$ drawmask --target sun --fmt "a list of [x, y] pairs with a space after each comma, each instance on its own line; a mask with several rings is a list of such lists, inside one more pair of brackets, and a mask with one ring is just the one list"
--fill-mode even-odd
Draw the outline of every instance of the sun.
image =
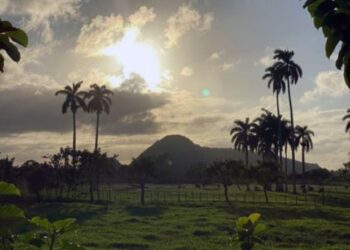
[[140, 30], [136, 27], [131, 27], [125, 30], [123, 38], [117, 43], [106, 48], [102, 49], [102, 54], [115, 57], [118, 61], [123, 67], [123, 74], [125, 79], [130, 78], [132, 74], [137, 74], [142, 77], [150, 90], [155, 90], [161, 81], [161, 73], [159, 59], [157, 52], [152, 46], [140, 40]]

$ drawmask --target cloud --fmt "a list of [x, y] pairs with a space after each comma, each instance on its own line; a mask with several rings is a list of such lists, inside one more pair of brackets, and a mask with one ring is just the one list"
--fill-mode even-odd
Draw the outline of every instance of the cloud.
[[260, 58], [257, 62], [254, 62], [255, 65], [260, 65], [264, 67], [268, 67], [272, 65], [273, 65], [274, 61], [273, 57], [274, 49], [270, 47], [266, 47], [264, 52], [264, 56]]
[[130, 24], [134, 25], [138, 27], [142, 27], [148, 23], [155, 21], [156, 15], [153, 8], [149, 8], [145, 6], [141, 6], [140, 9], [133, 14], [128, 17]]
[[99, 15], [92, 19], [89, 24], [84, 24], [81, 29], [80, 32], [75, 50], [78, 53], [84, 54], [88, 56], [93, 56], [100, 55], [101, 48], [106, 47], [116, 42], [121, 38], [123, 33], [124, 21], [122, 15], [116, 15], [112, 14], [109, 16], [103, 16]]
[[189, 67], [183, 67], [180, 73], [182, 76], [188, 77], [193, 75], [193, 69]]
[[223, 50], [221, 51], [212, 53], [209, 58], [209, 60], [214, 61], [219, 59], [223, 56], [224, 52]]
[[28, 32], [34, 30], [41, 30], [41, 36], [43, 43], [49, 43], [53, 41], [54, 34], [51, 27], [53, 22], [61, 19], [66, 20], [79, 17], [79, 12], [81, 5], [81, 0], [58, 0], [54, 1], [50, 0], [38, 0], [34, 1], [20, 0], [3, 0], [1, 3], [2, 7], [0, 10], [0, 15], [13, 15], [17, 16], [24, 17], [23, 21], [25, 22], [24, 29]]
[[110, 16], [103, 16], [99, 15], [93, 18], [89, 23], [85, 24], [81, 27], [80, 32], [75, 49], [75, 52], [89, 56], [94, 56], [101, 55], [101, 49], [112, 45], [119, 41], [122, 38], [125, 28], [128, 24], [141, 28], [148, 23], [153, 22], [156, 16], [153, 8], [149, 8], [145, 6], [141, 6], [137, 11], [128, 17], [129, 22], [125, 22], [123, 16], [111, 14]]
[[324, 72], [319, 72], [315, 79], [315, 87], [311, 90], [304, 93], [300, 100], [301, 103], [304, 103], [312, 101], [320, 97], [330, 97], [332, 98], [344, 96], [349, 91], [345, 83], [341, 71], [322, 71]]
[[206, 13], [208, 14], [204, 14], [202, 18], [203, 18], [202, 23], [202, 25], [200, 29], [202, 31], [207, 31], [211, 29], [213, 21], [214, 21], [214, 15], [211, 13]]
[[176, 13], [170, 16], [167, 21], [167, 27], [164, 32], [166, 39], [166, 48], [171, 48], [178, 45], [180, 39], [185, 35], [191, 31], [197, 29], [201, 31], [208, 31], [211, 27], [214, 17], [212, 14], [208, 13], [203, 15], [196, 10], [192, 8], [192, 6], [184, 4], [179, 7]]
[[228, 71], [232, 69], [236, 64], [237, 63], [231, 62], [224, 62], [221, 66], [220, 64], [220, 69], [225, 72], [226, 71]]

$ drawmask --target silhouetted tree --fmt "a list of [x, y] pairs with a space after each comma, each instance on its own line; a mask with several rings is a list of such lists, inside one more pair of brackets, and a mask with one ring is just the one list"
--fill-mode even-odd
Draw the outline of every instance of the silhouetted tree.
[[[245, 118], [247, 119], [244, 121], [238, 120], [234, 121], [234, 125], [230, 132], [231, 137], [232, 135], [231, 142], [233, 143], [233, 147], [236, 149], [245, 153], [245, 163], [247, 168], [249, 168], [249, 149], [252, 145], [253, 148], [252, 142], [253, 136], [252, 131], [254, 124], [249, 122], [249, 118]], [[247, 186], [247, 190], [250, 190], [249, 185], [248, 183]]]
[[291, 133], [290, 124], [288, 120], [283, 119], [281, 122], [281, 136], [282, 142], [284, 146], [285, 160], [284, 164], [285, 168], [284, 172], [285, 174], [284, 179], [285, 177], [285, 191], [288, 192], [288, 144], [291, 148], [291, 146], [293, 139]]
[[197, 187], [197, 185], [200, 186], [200, 185], [204, 188], [206, 184], [210, 183], [209, 182], [209, 178], [207, 172], [207, 168], [206, 164], [202, 163], [197, 163], [199, 164], [194, 165], [188, 170], [186, 174], [190, 181], [192, 181]]
[[[20, 53], [18, 49], [14, 43], [15, 43], [24, 47], [27, 47], [28, 43], [28, 37], [26, 33], [22, 30], [18, 28], [12, 26], [12, 24], [8, 21], [4, 21], [0, 19], [0, 37], [1, 35], [0, 44], [0, 52], [4, 50], [11, 59], [16, 62], [19, 62], [21, 57]], [[0, 53], [0, 71], [4, 73], [4, 56]]]
[[265, 200], [267, 204], [269, 203], [267, 191], [269, 190], [269, 187], [281, 177], [281, 172], [279, 171], [280, 167], [277, 161], [263, 161], [258, 164], [254, 169], [255, 169], [255, 174], [256, 180], [259, 184], [263, 186], [264, 193], [265, 197]]
[[83, 82], [81, 81], [77, 83], [73, 83], [72, 86], [66, 86], [63, 90], [57, 91], [55, 95], [65, 95], [65, 100], [63, 103], [62, 108], [62, 112], [64, 115], [67, 111], [69, 107], [71, 111], [73, 116], [73, 164], [75, 163], [76, 145], [76, 114], [79, 108], [82, 108], [85, 112], [87, 108], [84, 100], [85, 96], [86, 98], [87, 92], [83, 91], [79, 91], [80, 87]]
[[49, 177], [49, 173], [48, 175], [49, 170], [48, 166], [44, 165], [41, 164], [33, 160], [29, 160], [24, 163], [23, 164], [20, 169], [21, 176], [24, 181], [24, 185], [29, 192], [35, 195], [38, 201], [42, 201], [42, 197], [41, 193], [48, 184], [50, 182]]
[[[293, 51], [283, 50], [275, 50], [274, 60], [275, 59], [279, 60], [272, 66], [277, 70], [283, 75], [283, 79], [287, 82], [288, 97], [289, 101], [290, 112], [291, 134], [294, 135], [294, 121], [292, 101], [290, 85], [292, 84], [296, 84], [301, 76], [302, 78], [302, 71], [301, 67], [292, 60], [294, 53]], [[295, 147], [293, 143], [291, 149], [292, 155], [292, 159], [293, 193], [296, 193], [296, 183], [295, 154]]]
[[300, 127], [302, 126], [297, 126], [295, 130], [296, 141], [296, 145], [300, 145], [302, 149], [302, 179], [303, 191], [306, 192], [305, 172], [305, 152], [309, 152], [313, 147], [312, 136], [314, 136], [314, 132], [308, 129], [308, 127], [306, 126]]
[[130, 175], [131, 179], [137, 182], [140, 186], [141, 193], [140, 196], [140, 200], [142, 205], [146, 204], [145, 203], [145, 184], [156, 177], [157, 175], [157, 169], [156, 167], [157, 163], [157, 159], [153, 157], [140, 155], [139, 157], [132, 160], [129, 167]]
[[[286, 88], [286, 84], [283, 78], [283, 74], [280, 73], [282, 72], [276, 69], [276, 68], [272, 66], [273, 67], [268, 67], [265, 71], [265, 75], [263, 76], [263, 80], [268, 79], [268, 88], [272, 88], [273, 93], [276, 94], [276, 98], [277, 116], [278, 119], [281, 119], [280, 107], [279, 102], [279, 97], [280, 93], [285, 93]], [[281, 124], [279, 123], [278, 129], [278, 133], [279, 149], [280, 164], [282, 167], [282, 151], [283, 145], [281, 137]]]
[[1, 158], [0, 161], [0, 180], [10, 183], [12, 183], [15, 181], [14, 170], [14, 162], [15, 158], [11, 158], [10, 160], [7, 156], [5, 158]]
[[223, 161], [216, 161], [211, 164], [207, 169], [208, 173], [209, 176], [224, 186], [224, 192], [226, 203], [230, 203], [228, 192], [228, 187], [232, 185], [234, 182], [234, 180], [238, 180], [243, 175], [244, 167], [241, 161], [227, 160]]
[[97, 117], [96, 124], [95, 148], [94, 150], [97, 152], [98, 148], [99, 123], [100, 115], [103, 112], [109, 114], [110, 107], [112, 103], [110, 96], [114, 93], [105, 86], [106, 85], [100, 86], [96, 85], [98, 84], [94, 84], [90, 86], [90, 90], [87, 95], [86, 98], [90, 99], [87, 106], [87, 110], [92, 113], [96, 113]]

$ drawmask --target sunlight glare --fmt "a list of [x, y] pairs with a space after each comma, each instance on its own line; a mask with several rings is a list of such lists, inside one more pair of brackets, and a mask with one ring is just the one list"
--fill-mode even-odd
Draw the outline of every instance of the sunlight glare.
[[146, 84], [150, 90], [155, 90], [157, 86], [161, 81], [161, 72], [157, 53], [155, 49], [147, 43], [139, 41], [140, 31], [137, 27], [133, 27], [125, 30], [124, 37], [117, 43], [108, 47], [104, 48], [102, 51], [103, 54], [109, 56], [114, 56], [120, 62], [123, 67], [123, 73], [125, 79], [130, 79], [133, 73], [140, 75], [144, 79]]

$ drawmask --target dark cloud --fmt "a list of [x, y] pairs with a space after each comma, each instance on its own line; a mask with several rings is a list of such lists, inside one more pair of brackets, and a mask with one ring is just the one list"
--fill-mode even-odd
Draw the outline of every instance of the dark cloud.
[[[9, 135], [30, 132], [69, 132], [72, 128], [72, 120], [71, 113], [61, 114], [61, 105], [64, 99], [63, 95], [59, 97], [54, 96], [55, 90], [41, 89], [34, 86], [21, 86], [20, 88], [10, 89], [0, 91], [0, 114], [2, 114], [0, 125], [0, 133]], [[166, 96], [159, 94], [150, 94], [135, 93], [115, 90], [112, 99], [113, 103], [109, 115], [103, 115], [101, 118], [101, 133], [108, 134], [125, 134], [152, 133], [156, 131], [159, 126], [156, 122], [154, 116], [151, 111], [164, 105], [168, 102]], [[80, 112], [78, 115], [78, 125], [86, 125], [95, 126], [95, 116], [92, 114], [84, 114]]]

